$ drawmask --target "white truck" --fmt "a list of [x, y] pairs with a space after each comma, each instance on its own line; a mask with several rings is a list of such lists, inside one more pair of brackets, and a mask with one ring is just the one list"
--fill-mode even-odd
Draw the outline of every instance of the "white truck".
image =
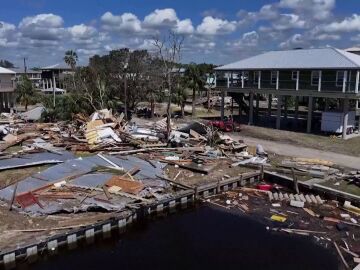
[[[326, 132], [338, 133], [342, 133], [343, 129], [343, 125], [344, 113], [342, 112], [322, 112], [321, 127], [321, 131]], [[347, 126], [348, 130], [350, 128], [354, 129], [355, 127], [355, 118], [356, 114], [355, 111], [350, 111], [348, 114], [348, 121]]]

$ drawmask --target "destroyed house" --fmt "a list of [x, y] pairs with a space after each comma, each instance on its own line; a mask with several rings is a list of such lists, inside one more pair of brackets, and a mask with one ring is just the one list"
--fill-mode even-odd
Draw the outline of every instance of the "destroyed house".
[[15, 93], [14, 95], [15, 85], [14, 81], [15, 77], [15, 73], [12, 70], [0, 67], [0, 112], [9, 112], [10, 108], [14, 107]]
[[[308, 133], [312, 132], [313, 124], [312, 120], [314, 110], [320, 111], [320, 119], [324, 116], [326, 112], [332, 111], [338, 113], [341, 119], [340, 128], [343, 138], [347, 136], [349, 123], [349, 110], [353, 117], [358, 108], [359, 88], [360, 56], [343, 50], [329, 47], [319, 49], [302, 49], [282, 51], [271, 51], [236, 62], [221, 66], [215, 69], [216, 73], [216, 88], [221, 91], [223, 101], [226, 94], [231, 96], [235, 102], [239, 104], [239, 115], [242, 111], [242, 106], [246, 106], [246, 111], [249, 125], [254, 124], [254, 100], [255, 102], [255, 114], [259, 113], [259, 99], [267, 99], [266, 115], [271, 118], [272, 111], [271, 107], [275, 97], [277, 102], [276, 109], [275, 125], [277, 129], [281, 129], [283, 120], [288, 117], [288, 97], [294, 98], [293, 118], [295, 122], [300, 119], [299, 104], [307, 106], [307, 111], [302, 113], [306, 123], [304, 127]], [[224, 101], [221, 107], [221, 114], [224, 118]], [[337, 104], [337, 106], [330, 109], [329, 104]], [[324, 107], [316, 106], [320, 100]]]

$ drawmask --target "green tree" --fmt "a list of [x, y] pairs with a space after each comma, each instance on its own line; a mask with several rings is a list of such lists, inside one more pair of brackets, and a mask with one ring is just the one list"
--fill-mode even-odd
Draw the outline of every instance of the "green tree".
[[192, 89], [192, 116], [196, 116], [195, 115], [196, 93], [204, 89], [204, 84], [205, 84], [204, 80], [204, 76], [203, 72], [195, 63], [191, 63], [187, 68], [185, 73], [185, 77], [187, 78], [189, 88]]
[[78, 62], [78, 56], [76, 52], [72, 50], [69, 50], [65, 52], [64, 61], [72, 70], [75, 70], [77, 62]]
[[27, 110], [28, 105], [32, 103], [33, 103], [36, 98], [35, 91], [31, 81], [26, 75], [22, 75], [19, 80], [16, 87], [16, 92], [17, 102], [25, 106], [25, 110]]
[[11, 62], [7, 60], [0, 60], [0, 67], [7, 68], [14, 68], [14, 64]]
[[181, 108], [181, 117], [184, 117], [185, 115], [185, 108], [187, 97], [187, 85], [186, 78], [179, 78], [179, 80], [174, 87], [174, 94], [172, 97], [172, 102], [173, 102]]

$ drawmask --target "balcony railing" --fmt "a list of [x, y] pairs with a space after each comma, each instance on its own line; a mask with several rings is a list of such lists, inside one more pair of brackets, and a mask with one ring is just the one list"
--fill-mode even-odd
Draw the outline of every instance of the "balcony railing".
[[[356, 83], [355, 81], [351, 81], [345, 82], [345, 87], [342, 81], [337, 82], [333, 80], [321, 81], [321, 85], [319, 89], [319, 82], [317, 81], [312, 83], [308, 80], [304, 81], [299, 80], [298, 89], [302, 91], [313, 91], [334, 92], [344, 92], [343, 90], [345, 89], [345, 93], [355, 93]], [[217, 78], [216, 83], [216, 87], [231, 88], [250, 89], [277, 90], [277, 85], [275, 80], [260, 80], [260, 88], [258, 85], [258, 80], [244, 80], [243, 85], [241, 79], [233, 79], [228, 81], [227, 78]], [[278, 90], [292, 90], [296, 91], [297, 87], [296, 80], [279, 80], [278, 85]]]
[[12, 82], [0, 82], [0, 91], [3, 90], [13, 90], [15, 87], [14, 83]]

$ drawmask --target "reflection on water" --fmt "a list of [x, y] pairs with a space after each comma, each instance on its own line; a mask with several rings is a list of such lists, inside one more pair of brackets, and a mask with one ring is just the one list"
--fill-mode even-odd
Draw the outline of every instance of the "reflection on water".
[[56, 256], [49, 257], [31, 266], [31, 269], [64, 269], [68, 270], [91, 269], [180, 269], [184, 270], [197, 269], [265, 269], [269, 270], [290, 269], [314, 269], [318, 270], [323, 269], [330, 270], [338, 268], [337, 259], [330, 251], [316, 245], [309, 240], [310, 238], [298, 236], [293, 237], [283, 234], [274, 234], [265, 230], [265, 226], [248, 218], [230, 214], [207, 207], [201, 207], [192, 211], [180, 213], [140, 224], [120, 237], [114, 237], [109, 241], [98, 241], [93, 245], [67, 252], [61, 252]]

